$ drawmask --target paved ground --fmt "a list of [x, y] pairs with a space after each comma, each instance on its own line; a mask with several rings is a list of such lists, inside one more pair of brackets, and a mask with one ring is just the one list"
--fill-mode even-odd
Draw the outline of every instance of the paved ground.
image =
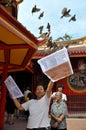
[[67, 118], [67, 126], [68, 130], [86, 130], [86, 117], [85, 119], [83, 118]]
[[[70, 130], [86, 130], [86, 118], [67, 118], [67, 129]], [[6, 124], [5, 122], [4, 126], [4, 130], [26, 130], [26, 123], [27, 123], [25, 118], [21, 117], [23, 118], [16, 119], [15, 117], [15, 123], [12, 125]]]
[[18, 118], [20, 119], [15, 119], [14, 123], [15, 124], [11, 125], [5, 123], [4, 126], [4, 130], [26, 130], [26, 123], [27, 123], [25, 118]]

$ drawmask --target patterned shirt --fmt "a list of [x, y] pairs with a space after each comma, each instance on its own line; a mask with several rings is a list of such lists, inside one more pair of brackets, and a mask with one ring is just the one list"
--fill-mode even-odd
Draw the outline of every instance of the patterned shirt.
[[[57, 103], [56, 101], [52, 104], [51, 109], [51, 113], [53, 114], [58, 118], [62, 115], [66, 116], [65, 117], [62, 121], [63, 122], [58, 123], [58, 129], [62, 129], [67, 128], [66, 119], [67, 111], [67, 107], [66, 103], [62, 101], [63, 102]], [[51, 124], [52, 128], [55, 122], [56, 122], [55, 119], [51, 118]]]

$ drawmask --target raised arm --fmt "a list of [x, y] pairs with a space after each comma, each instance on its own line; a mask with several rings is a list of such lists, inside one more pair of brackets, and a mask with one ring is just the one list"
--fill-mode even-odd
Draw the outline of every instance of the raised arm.
[[13, 101], [16, 107], [20, 110], [24, 110], [24, 109], [20, 103], [18, 99], [14, 98], [16, 99], [13, 98], [12, 94], [10, 94], [10, 97]]
[[20, 110], [24, 110], [24, 109], [20, 103], [17, 99], [14, 99], [12, 98], [14, 102], [16, 107]]
[[47, 96], [50, 97], [51, 95], [52, 89], [54, 84], [55, 83], [50, 80], [46, 91]]

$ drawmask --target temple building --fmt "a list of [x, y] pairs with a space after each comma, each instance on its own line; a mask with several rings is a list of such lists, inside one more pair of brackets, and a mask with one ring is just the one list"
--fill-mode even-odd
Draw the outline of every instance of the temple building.
[[[60, 49], [65, 46], [67, 48], [72, 67], [73, 67], [74, 74], [70, 76], [60, 80], [55, 83], [57, 84], [61, 84], [65, 87], [64, 88], [63, 92], [67, 95], [68, 101], [67, 100], [68, 110], [69, 116], [80, 116], [85, 117], [86, 115], [86, 36], [83, 37], [78, 39], [58, 42], [55, 42], [56, 46], [52, 46], [52, 48], [47, 47], [46, 42], [47, 44], [48, 38], [47, 36], [46, 36], [39, 39], [36, 37], [29, 31], [20, 23], [17, 20], [17, 16], [18, 10], [17, 6], [24, 0], [0, 0], [0, 130], [3, 130], [4, 126], [4, 116], [5, 112], [6, 96], [7, 90], [4, 81], [10, 73], [13, 77], [14, 77], [20, 88], [23, 92], [23, 89], [24, 85], [29, 85], [32, 92], [34, 95], [34, 88], [37, 84], [38, 83], [43, 83], [46, 87], [46, 83], [47, 85], [49, 79], [44, 74], [41, 69], [39, 65], [37, 64], [37, 60], [38, 60]], [[53, 91], [56, 91], [56, 86], [54, 86]]]

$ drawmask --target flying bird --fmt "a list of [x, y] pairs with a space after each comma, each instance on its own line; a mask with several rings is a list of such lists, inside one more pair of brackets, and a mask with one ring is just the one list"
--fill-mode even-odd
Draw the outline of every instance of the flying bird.
[[48, 29], [48, 32], [50, 32], [50, 28], [51, 28], [50, 24], [48, 23], [46, 28]]
[[37, 8], [36, 4], [32, 9], [31, 13], [32, 11], [32, 14], [40, 11], [40, 8]]
[[40, 14], [38, 18], [39, 19], [41, 19], [44, 15], [44, 11], [41, 13]]
[[44, 33], [42, 33], [38, 38], [48, 39], [49, 38], [49, 34], [46, 32]]
[[74, 21], [76, 21], [76, 15], [75, 15], [71, 17], [69, 21], [69, 22]]
[[40, 30], [39, 34], [42, 34], [43, 28], [45, 26], [40, 26], [38, 29]]
[[72, 9], [63, 8], [62, 12], [62, 16], [60, 18], [66, 17], [70, 17], [72, 15], [69, 14], [71, 10]]
[[46, 42], [47, 47], [52, 48], [53, 46], [52, 38], [51, 36], [48, 40], [47, 44]]

